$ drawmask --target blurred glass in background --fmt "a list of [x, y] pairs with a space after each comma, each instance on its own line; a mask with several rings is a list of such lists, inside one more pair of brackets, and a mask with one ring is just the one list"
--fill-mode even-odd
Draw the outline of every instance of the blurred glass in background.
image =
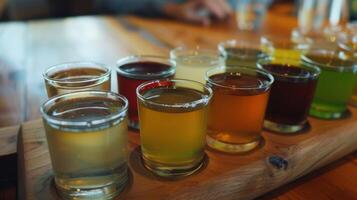
[[238, 25], [239, 30], [258, 30], [261, 26], [263, 20], [265, 16], [267, 8], [271, 1], [269, 0], [237, 0], [236, 9], [236, 18]]
[[[351, 2], [347, 0], [300, 0], [298, 6], [298, 25], [299, 29], [302, 33], [306, 33], [312, 31], [318, 31], [322, 28], [326, 26], [336, 27], [339, 25], [347, 23], [349, 19], [349, 5]], [[335, 30], [328, 30], [331, 31], [337, 31]]]

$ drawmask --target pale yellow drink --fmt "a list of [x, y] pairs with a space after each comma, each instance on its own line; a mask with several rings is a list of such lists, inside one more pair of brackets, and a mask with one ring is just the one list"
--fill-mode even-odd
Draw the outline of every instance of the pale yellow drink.
[[205, 84], [205, 73], [211, 68], [218, 67], [224, 65], [223, 57], [222, 59], [218, 52], [213, 50], [191, 49], [187, 49], [179, 47], [175, 49], [170, 52], [170, 58], [175, 61], [176, 71], [175, 78], [180, 79], [185, 79], [197, 81]]

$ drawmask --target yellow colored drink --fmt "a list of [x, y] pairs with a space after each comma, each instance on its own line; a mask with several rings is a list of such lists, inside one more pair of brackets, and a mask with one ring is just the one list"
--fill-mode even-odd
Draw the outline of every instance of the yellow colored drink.
[[141, 137], [141, 147], [143, 156], [144, 164], [148, 169], [161, 176], [172, 176], [189, 175], [198, 169], [202, 164], [203, 159], [207, 124], [207, 106], [211, 96], [211, 90], [200, 84], [195, 82], [180, 80], [166, 81], [159, 83], [154, 81], [140, 85], [137, 91], [138, 95], [139, 114]]

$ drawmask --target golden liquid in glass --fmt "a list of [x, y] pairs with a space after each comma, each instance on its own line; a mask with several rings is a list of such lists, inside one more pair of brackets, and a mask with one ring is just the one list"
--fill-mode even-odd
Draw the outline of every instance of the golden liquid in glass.
[[[139, 110], [141, 138], [142, 151], [145, 165], [152, 170], [183, 170], [193, 168], [200, 164], [204, 156], [204, 151], [206, 131], [207, 121], [207, 105], [197, 104], [192, 104], [188, 103], [202, 99], [203, 94], [196, 90], [184, 88], [158, 88], [147, 91], [143, 96], [146, 98], [150, 98], [150, 102], [154, 102], [155, 104], [139, 101]], [[171, 106], [178, 103], [187, 103], [187, 105], [177, 107]], [[164, 104], [169, 105], [168, 107], [162, 106]]]
[[110, 75], [101, 77], [103, 75], [107, 72], [101, 69], [89, 68], [73, 68], [75, 69], [70, 69], [62, 71], [57, 72], [49, 76], [52, 81], [46, 80], [45, 81], [48, 98], [53, 96], [72, 92], [76, 91], [95, 90], [106, 91], [110, 91]]

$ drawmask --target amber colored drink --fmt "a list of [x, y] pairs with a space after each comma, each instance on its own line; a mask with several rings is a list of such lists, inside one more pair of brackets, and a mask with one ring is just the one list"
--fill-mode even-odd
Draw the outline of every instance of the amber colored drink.
[[74, 63], [62, 64], [51, 67], [44, 73], [45, 82], [47, 91], [48, 97], [51, 97], [62, 94], [78, 91], [96, 90], [103, 91], [110, 91], [111, 87], [110, 78], [110, 69], [99, 64], [87, 62], [80, 62]]
[[111, 93], [90, 91], [91, 92], [77, 92], [55, 97], [44, 104], [42, 110], [44, 123], [52, 165], [55, 177], [56, 188], [61, 196], [66, 199], [71, 198], [111, 198], [117, 195], [125, 186], [128, 179], [127, 168], [127, 125], [126, 114], [127, 104], [126, 100], [116, 98], [115, 94]]
[[[158, 85], [147, 85], [143, 87], [155, 87], [150, 89], [145, 88], [140, 92], [140, 86], [138, 90], [140, 93], [138, 98], [141, 136], [141, 147], [145, 166], [150, 170], [161, 176], [174, 176], [189, 175], [198, 169], [202, 164], [203, 159], [207, 124], [207, 105], [210, 98], [209, 88], [202, 91], [204, 87], [193, 81], [193, 85], [196, 85], [202, 88], [190, 88], [179, 85], [189, 81], [177, 80], [177, 82], [163, 82]], [[176, 86], [162, 86], [169, 83], [175, 83]]]
[[243, 68], [239, 69], [224, 69], [213, 71], [214, 69], [208, 72], [208, 78], [207, 85], [213, 88], [214, 93], [210, 107], [208, 126], [208, 134], [207, 139], [208, 145], [215, 149], [232, 153], [243, 152], [251, 150], [258, 146], [261, 138], [261, 131], [269, 95], [269, 87], [273, 80], [271, 76], [262, 72], [256, 72], [256, 70]]

